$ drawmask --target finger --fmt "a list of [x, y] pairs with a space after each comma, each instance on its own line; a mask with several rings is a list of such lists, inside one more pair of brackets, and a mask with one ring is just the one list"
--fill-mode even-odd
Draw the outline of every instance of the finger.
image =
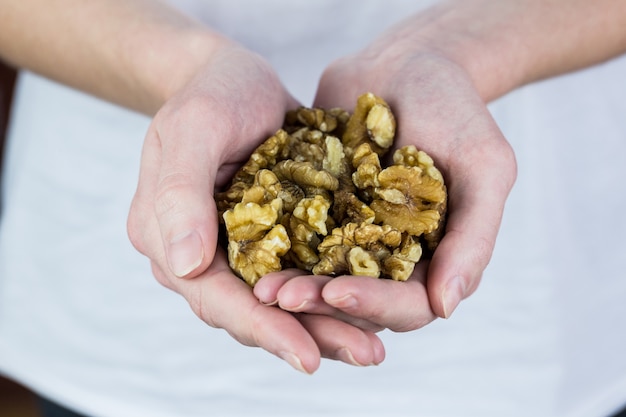
[[276, 294], [276, 299], [279, 306], [284, 310], [296, 313], [304, 313], [329, 316], [361, 329], [373, 332], [381, 331], [384, 328], [374, 323], [359, 317], [354, 317], [330, 305], [323, 299], [322, 294], [323, 289], [328, 282], [334, 278], [329, 276], [309, 275], [299, 275], [285, 281]]
[[298, 319], [315, 340], [320, 349], [322, 356], [327, 358], [341, 361], [356, 366], [367, 366], [380, 364], [385, 359], [385, 352], [383, 343], [374, 333], [362, 330], [343, 322], [324, 315], [298, 314]]
[[332, 278], [328, 276], [310, 275], [301, 275], [306, 273], [298, 269], [289, 269], [276, 273], [271, 273], [261, 278], [256, 284], [254, 288], [254, 293], [260, 301], [266, 304], [277, 304], [283, 309], [292, 312], [307, 312], [319, 314], [327, 314], [334, 311], [335, 309], [327, 305], [321, 297], [321, 291], [324, 285]]
[[437, 317], [431, 309], [426, 288], [424, 284], [427, 264], [423, 262], [418, 264], [411, 278], [405, 282], [401, 282], [385, 279], [373, 279], [365, 277], [343, 276], [330, 281], [326, 284], [322, 292], [323, 299], [330, 305], [354, 317], [358, 317], [386, 328], [400, 332], [418, 329], [433, 321]]
[[280, 307], [286, 310], [294, 312], [305, 312], [330, 315], [337, 310], [326, 304], [321, 296], [321, 292], [325, 284], [330, 281], [333, 277], [316, 275], [301, 275], [292, 279], [285, 283], [280, 289], [277, 295], [278, 302]]
[[185, 297], [196, 315], [212, 327], [224, 329], [239, 342], [248, 346], [258, 346], [283, 359], [296, 369], [306, 373], [312, 373], [319, 368], [320, 360], [320, 351], [314, 339], [292, 314], [273, 307], [261, 304], [253, 295], [249, 286], [240, 279], [234, 276], [228, 266], [224, 253], [220, 249], [207, 272], [192, 280], [173, 280], [174, 289]]
[[295, 269], [291, 268], [280, 271], [281, 272], [270, 273], [262, 277], [254, 286], [253, 291], [254, 295], [258, 298], [260, 302], [266, 305], [278, 305], [278, 293], [284, 284], [293, 278], [302, 274], [302, 270]]
[[491, 258], [502, 217], [506, 199], [515, 179], [516, 173], [515, 157], [503, 138], [501, 141], [485, 146], [483, 151], [478, 149], [471, 152], [485, 152], [485, 154], [473, 157], [468, 151], [466, 157], [470, 161], [480, 161], [486, 168], [477, 173], [474, 166], [457, 168], [450, 172], [448, 185], [449, 197], [448, 218], [445, 235], [434, 254], [428, 274], [428, 291], [433, 310], [439, 317], [448, 318], [463, 299], [470, 295], [476, 289]]

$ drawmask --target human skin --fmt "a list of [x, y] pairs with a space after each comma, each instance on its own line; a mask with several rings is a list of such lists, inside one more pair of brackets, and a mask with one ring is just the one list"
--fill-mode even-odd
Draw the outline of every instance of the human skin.
[[293, 270], [268, 275], [252, 290], [229, 270], [224, 252], [217, 248], [217, 216], [212, 195], [216, 186], [222, 185], [260, 142], [280, 126], [285, 111], [296, 104], [264, 59], [157, 1], [0, 0], [0, 57], [16, 66], [29, 69], [58, 81], [154, 117], [145, 141], [139, 182], [128, 220], [129, 237], [137, 249], [149, 258], [157, 280], [186, 298], [197, 315], [211, 326], [223, 328], [243, 344], [262, 347], [305, 372], [315, 372], [322, 356], [357, 365], [379, 364], [384, 359], [384, 347], [374, 332], [384, 327], [399, 331], [416, 329], [439, 317], [449, 317], [460, 300], [474, 291], [491, 256], [505, 201], [515, 178], [515, 157], [486, 109], [485, 103], [523, 84], [600, 62], [624, 51], [625, 10], [621, 1], [543, 0], [460, 0], [441, 3], [399, 24], [365, 50], [336, 62], [327, 69], [320, 83], [316, 105], [351, 107], [359, 93], [372, 90], [389, 101], [400, 120], [398, 145], [414, 143], [431, 154], [446, 176], [449, 187], [450, 208], [447, 234], [429, 265], [422, 264], [408, 283], [345, 277], [334, 279], [306, 276]]
[[275, 274], [261, 279], [253, 291], [265, 303], [274, 302], [287, 311], [334, 315], [373, 330], [387, 328], [396, 331], [408, 331], [422, 327], [438, 317], [449, 317], [462, 299], [474, 293], [491, 258], [507, 196], [516, 178], [516, 163], [514, 154], [486, 108], [487, 103], [520, 86], [599, 63], [626, 51], [626, 3], [618, 0], [598, 1], [525, 0], [521, 1], [464, 0], [443, 2], [396, 25], [365, 49], [332, 64], [322, 76], [315, 105], [352, 107], [361, 91], [372, 91], [390, 102], [399, 122], [397, 146], [413, 144], [429, 153], [444, 173], [449, 191], [449, 207], [446, 234], [430, 262], [422, 262], [407, 283], [348, 276], [335, 278], [301, 275], [287, 280]]
[[[128, 232], [134, 246], [149, 258], [155, 276], [160, 283], [185, 297], [196, 314], [209, 325], [225, 329], [242, 344], [261, 347], [285, 360], [298, 370], [308, 373], [317, 370], [322, 356], [355, 364], [369, 365], [384, 360], [384, 348], [376, 334], [329, 316], [315, 315], [299, 316], [259, 302], [247, 285], [231, 272], [224, 252], [217, 248], [218, 221], [213, 196], [214, 187], [225, 183], [259, 143], [282, 125], [285, 111], [297, 105], [264, 59], [158, 1], [134, 0], [104, 1], [46, 0], [2, 1], [0, 5], [0, 57], [14, 66], [31, 70], [60, 82], [154, 117], [147, 133], [142, 154], [139, 182], [129, 215]], [[294, 271], [283, 271], [282, 276], [293, 276]]]

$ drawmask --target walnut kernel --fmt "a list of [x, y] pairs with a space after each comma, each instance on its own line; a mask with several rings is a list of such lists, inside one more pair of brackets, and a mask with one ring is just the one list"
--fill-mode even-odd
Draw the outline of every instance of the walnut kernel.
[[443, 236], [447, 204], [447, 192], [443, 177], [430, 156], [410, 145], [394, 151], [392, 165], [384, 167], [380, 160], [392, 146], [396, 129], [396, 122], [390, 106], [381, 98], [367, 92], [359, 97], [353, 114], [341, 109], [300, 108], [286, 113], [284, 126], [260, 145], [237, 173], [227, 189], [216, 194], [217, 205], [228, 240], [229, 264], [236, 273], [252, 286], [265, 274], [288, 267], [296, 267], [313, 273], [334, 276], [344, 274], [391, 278], [400, 281], [407, 281], [423, 254], [431, 254]]

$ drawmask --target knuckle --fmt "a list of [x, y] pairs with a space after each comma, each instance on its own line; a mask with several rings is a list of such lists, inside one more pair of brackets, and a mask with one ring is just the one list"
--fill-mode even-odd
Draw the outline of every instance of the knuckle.
[[398, 303], [399, 308], [395, 310], [389, 319], [390, 329], [395, 332], [407, 332], [419, 329], [430, 323], [437, 317], [432, 308], [432, 302], [429, 297], [427, 288], [423, 285], [415, 281], [408, 282], [413, 285], [409, 293], [402, 303]]
[[263, 341], [265, 338], [265, 327], [267, 324], [260, 320], [261, 314], [254, 314], [259, 312], [257, 311], [253, 311], [251, 317], [250, 329], [251, 333], [250, 338], [251, 342], [246, 344], [254, 346], [264, 346]]
[[415, 317], [408, 317], [404, 320], [400, 320], [388, 328], [394, 332], [403, 333], [413, 331], [421, 328], [432, 322], [433, 320], [432, 316], [425, 317], [420, 315]]
[[146, 253], [146, 244], [145, 246], [142, 230], [144, 230], [143, 223], [144, 223], [143, 219], [144, 217], [139, 214], [138, 204], [136, 200], [133, 200], [129, 213], [126, 226], [127, 231], [127, 235], [131, 243], [136, 250], [145, 255]]
[[251, 333], [250, 338], [251, 342], [245, 344], [249, 345], [258, 346], [264, 346], [264, 340], [266, 339], [267, 329], [267, 321], [263, 319], [265, 316], [262, 311], [266, 306], [259, 304], [251, 310], [249, 317], [250, 317], [250, 323], [250, 329]]
[[206, 301], [205, 297], [203, 296], [204, 292], [201, 286], [195, 291], [192, 291], [187, 297], [187, 302], [188, 302], [193, 313], [204, 322], [211, 327], [216, 328], [221, 328], [220, 324], [219, 324], [214, 315], [211, 311], [210, 307]]
[[502, 175], [501, 177], [505, 188], [509, 191], [512, 187], [517, 178], [518, 168], [516, 157], [513, 149], [509, 143], [505, 140], [502, 140], [496, 153], [498, 156], [498, 160], [501, 167], [500, 171]]
[[190, 183], [190, 179], [188, 175], [181, 173], [172, 173], [162, 178], [158, 185], [154, 201], [154, 207], [156, 215], [160, 218], [166, 216], [175, 215], [181, 211], [185, 201], [184, 197], [187, 193]]
[[167, 276], [156, 262], [151, 261], [151, 267], [152, 273], [155, 278], [159, 284], [166, 288], [170, 290], [175, 290], [174, 286], [173, 286], [171, 281], [167, 277]]
[[494, 247], [494, 244], [491, 239], [481, 236], [477, 236], [474, 238], [474, 242], [472, 246], [471, 257], [470, 261], [476, 266], [476, 270], [474, 274], [472, 274], [472, 278], [482, 276], [482, 273], [489, 263], [491, 259]]

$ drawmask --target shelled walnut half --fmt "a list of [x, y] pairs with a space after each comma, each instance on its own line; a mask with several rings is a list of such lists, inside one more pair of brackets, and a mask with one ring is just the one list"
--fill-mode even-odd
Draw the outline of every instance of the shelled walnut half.
[[432, 253], [443, 236], [447, 204], [447, 192], [443, 177], [430, 156], [410, 145], [394, 151], [392, 165], [384, 166], [382, 158], [394, 144], [396, 121], [390, 107], [382, 98], [367, 92], [359, 97], [352, 115], [343, 109], [298, 108], [286, 114], [284, 126], [255, 150], [246, 164], [237, 172], [228, 188], [215, 196], [222, 223], [222, 232], [227, 237], [229, 262], [234, 272], [252, 286], [265, 274], [290, 267], [295, 267], [317, 274], [334, 276], [345, 274], [407, 280], [423, 254]]

